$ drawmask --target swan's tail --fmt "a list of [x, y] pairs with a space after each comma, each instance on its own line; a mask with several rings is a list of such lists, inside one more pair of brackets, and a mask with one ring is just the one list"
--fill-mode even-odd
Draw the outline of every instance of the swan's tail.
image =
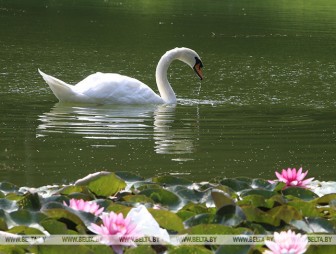
[[39, 69], [38, 70], [40, 74], [49, 86], [51, 90], [52, 90], [54, 94], [59, 100], [60, 101], [66, 102], [67, 101], [73, 101], [78, 95], [77, 93], [73, 91], [73, 86], [66, 83], [54, 77], [44, 73]]

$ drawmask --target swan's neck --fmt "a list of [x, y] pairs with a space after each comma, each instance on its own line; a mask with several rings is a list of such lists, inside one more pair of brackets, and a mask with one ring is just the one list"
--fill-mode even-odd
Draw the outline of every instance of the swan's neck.
[[162, 56], [157, 66], [156, 71], [156, 81], [161, 97], [164, 101], [166, 103], [167, 103], [171, 104], [176, 103], [176, 96], [168, 80], [167, 75], [168, 68], [172, 61], [177, 58], [176, 54], [172, 54], [169, 50], [167, 53]]

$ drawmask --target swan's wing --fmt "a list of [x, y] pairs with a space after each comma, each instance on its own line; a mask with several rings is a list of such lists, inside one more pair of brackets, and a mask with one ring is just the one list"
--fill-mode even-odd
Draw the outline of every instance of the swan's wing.
[[107, 104], [107, 103], [124, 104], [122, 103], [128, 104], [163, 103], [163, 100], [153, 90], [143, 83], [136, 79], [121, 75], [117, 74], [107, 73], [96, 73], [89, 76], [82, 81], [73, 87], [77, 92], [85, 95], [93, 99], [98, 103]]

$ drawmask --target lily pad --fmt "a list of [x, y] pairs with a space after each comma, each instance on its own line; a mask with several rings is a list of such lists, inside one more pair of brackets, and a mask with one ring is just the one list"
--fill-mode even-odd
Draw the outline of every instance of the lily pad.
[[169, 230], [175, 231], [177, 232], [184, 229], [183, 223], [180, 217], [178, 216], [174, 213], [170, 211], [165, 210], [161, 210], [153, 209], [148, 209], [148, 210], [161, 227], [166, 229]]
[[308, 233], [322, 233], [335, 234], [336, 232], [335, 227], [336, 229], [336, 224], [332, 222], [323, 218], [315, 217], [312, 218], [307, 218], [304, 220], [292, 220], [290, 224], [300, 230], [304, 231]]
[[313, 201], [315, 204], [322, 205], [329, 205], [331, 201], [336, 200], [336, 193], [331, 193], [333, 194], [327, 194]]
[[303, 200], [308, 201], [318, 198], [318, 195], [311, 191], [310, 190], [298, 187], [290, 187], [283, 190], [283, 195], [289, 196], [293, 196], [299, 198]]
[[221, 179], [220, 184], [221, 184], [229, 187], [235, 191], [242, 191], [242, 190], [251, 188], [250, 181], [245, 181], [245, 179], [233, 178], [227, 178], [222, 180]]
[[253, 222], [268, 224], [274, 226], [279, 226], [280, 224], [280, 219], [273, 216], [255, 207], [251, 206], [243, 206], [241, 207], [246, 216], [248, 221]]
[[116, 175], [125, 181], [129, 182], [142, 181], [144, 180], [144, 178], [128, 171], [118, 171], [114, 173], [116, 174]]
[[236, 203], [234, 201], [229, 194], [221, 190], [217, 189], [213, 189], [211, 193], [212, 198], [215, 204], [215, 205], [218, 209], [222, 207], [223, 206], [228, 205], [232, 205]]
[[218, 224], [201, 224], [185, 229], [179, 232], [181, 234], [186, 234], [184, 233], [191, 234], [199, 235], [206, 234], [214, 235], [216, 234], [231, 235], [252, 233], [251, 229], [240, 227], [234, 228], [234, 227]]
[[284, 222], [288, 223], [292, 220], [298, 220], [302, 219], [302, 215], [300, 214], [298, 210], [291, 206], [286, 205], [283, 205], [275, 207], [267, 212], [271, 216], [284, 221]]
[[167, 190], [163, 189], [158, 189], [154, 188], [156, 189], [146, 189], [140, 192], [139, 194], [141, 195], [145, 195], [152, 199], [155, 203], [159, 203], [172, 209], [176, 208], [181, 202], [181, 200], [178, 196], [171, 192]]
[[212, 254], [213, 252], [206, 248], [201, 246], [178, 246], [180, 247], [175, 247], [172, 249], [168, 251], [168, 254], [203, 254]]
[[183, 178], [172, 176], [159, 176], [157, 177], [153, 177], [151, 182], [158, 183], [165, 185], [174, 185], [172, 186], [181, 185], [191, 185], [192, 183], [192, 182]]
[[185, 221], [184, 222], [184, 223], [186, 227], [190, 227], [195, 226], [201, 224], [208, 224], [213, 223], [213, 222], [215, 219], [215, 214], [212, 214], [207, 213], [203, 214], [198, 214], [192, 217]]
[[156, 252], [151, 246], [145, 245], [140, 245], [140, 246], [133, 248], [128, 248], [125, 252], [125, 254], [156, 254]]
[[128, 196], [124, 196], [123, 199], [128, 202], [135, 203], [148, 203], [153, 204], [154, 202], [153, 200], [145, 195], [126, 195]]
[[247, 190], [243, 190], [240, 195], [242, 197], [250, 195], [258, 195], [262, 196], [267, 199], [272, 197], [273, 196], [278, 194], [277, 192], [261, 189], [245, 189]]
[[235, 227], [242, 223], [245, 219], [246, 221], [246, 217], [243, 211], [239, 206], [233, 205], [229, 204], [231, 205], [225, 205], [220, 208], [217, 212], [216, 215], [215, 222], [228, 226], [232, 226]]
[[215, 254], [229, 254], [227, 253], [234, 254], [243, 254], [250, 253], [251, 246], [247, 245], [223, 245], [216, 250]]
[[126, 187], [126, 185], [125, 181], [120, 178], [113, 173], [109, 172], [98, 172], [100, 173], [93, 174], [86, 177], [76, 182], [75, 185], [80, 186], [87, 186], [90, 190], [92, 192], [97, 196], [107, 197], [115, 195], [118, 192]]
[[46, 217], [47, 216], [40, 212], [31, 211], [24, 209], [16, 211], [15, 211], [8, 214], [9, 217], [12, 222], [14, 222], [14, 225], [24, 225], [28, 226], [32, 224], [37, 224], [41, 221], [46, 218]]

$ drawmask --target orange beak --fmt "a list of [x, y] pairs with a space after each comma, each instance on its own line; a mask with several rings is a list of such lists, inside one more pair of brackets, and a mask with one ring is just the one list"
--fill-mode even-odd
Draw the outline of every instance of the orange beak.
[[194, 69], [196, 73], [202, 81], [203, 78], [203, 73], [201, 68], [203, 67], [201, 62], [199, 62], [195, 64]]

